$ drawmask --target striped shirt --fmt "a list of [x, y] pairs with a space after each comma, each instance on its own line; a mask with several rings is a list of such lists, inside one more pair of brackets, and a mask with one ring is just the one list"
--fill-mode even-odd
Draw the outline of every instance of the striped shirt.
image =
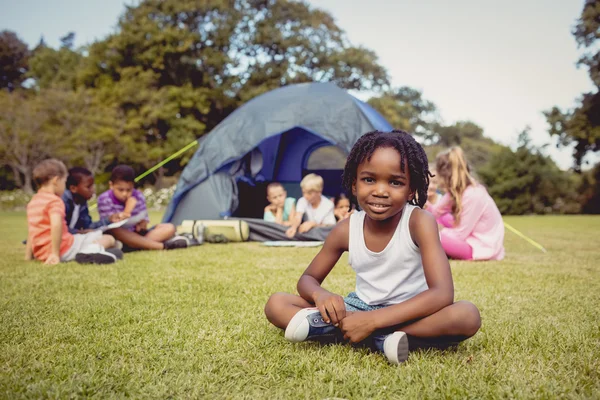
[[[126, 204], [121, 202], [114, 196], [113, 190], [107, 190], [98, 197], [98, 211], [101, 219], [109, 218], [110, 215], [123, 212]], [[131, 214], [132, 217], [140, 214], [144, 214], [144, 219], [149, 222], [148, 212], [147, 211], [145, 198], [141, 191], [134, 189], [132, 195], [137, 201], [135, 206]], [[136, 227], [130, 227], [129, 230], [134, 230]]]
[[37, 260], [45, 261], [52, 254], [52, 243], [50, 219], [50, 214], [59, 214], [62, 222], [62, 228], [60, 248], [60, 256], [67, 252], [73, 244], [74, 238], [67, 228], [65, 216], [65, 206], [61, 198], [54, 194], [43, 192], [38, 192], [32, 198], [27, 206], [27, 215], [29, 238], [31, 245], [33, 255]]

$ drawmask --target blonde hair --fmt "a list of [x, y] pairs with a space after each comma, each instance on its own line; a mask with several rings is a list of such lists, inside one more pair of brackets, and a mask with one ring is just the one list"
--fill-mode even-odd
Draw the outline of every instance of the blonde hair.
[[43, 186], [53, 178], [56, 177], [62, 178], [67, 176], [68, 172], [65, 165], [62, 161], [55, 159], [46, 159], [35, 166], [32, 173], [34, 181], [38, 187]]
[[323, 190], [324, 182], [322, 177], [316, 174], [312, 173], [305, 176], [300, 183], [302, 190], [311, 191], [309, 190], [321, 191]]
[[436, 170], [437, 174], [443, 181], [445, 186], [445, 190], [450, 194], [453, 200], [452, 213], [457, 225], [460, 221], [460, 216], [462, 209], [462, 196], [466, 188], [471, 185], [476, 185], [477, 181], [471, 176], [469, 167], [467, 161], [461, 148], [457, 146], [448, 149], [438, 154], [436, 158]]

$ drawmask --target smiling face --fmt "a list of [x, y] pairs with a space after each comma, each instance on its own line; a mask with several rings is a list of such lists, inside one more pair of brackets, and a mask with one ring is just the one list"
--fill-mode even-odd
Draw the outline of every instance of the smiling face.
[[115, 196], [120, 202], [125, 203], [129, 197], [131, 197], [133, 192], [134, 186], [133, 182], [128, 182], [119, 180], [115, 182], [110, 181], [109, 184], [110, 188], [113, 192]]
[[356, 197], [359, 205], [371, 219], [381, 221], [397, 216], [402, 210], [407, 202], [413, 199], [414, 193], [410, 188], [410, 178], [407, 165], [403, 173], [400, 167], [401, 159], [400, 154], [394, 148], [384, 147], [374, 151], [370, 160], [366, 160], [357, 167], [357, 178], [352, 187], [353, 193]]
[[80, 182], [75, 186], [71, 185], [69, 188], [72, 193], [80, 196], [87, 200], [91, 199], [95, 193], [95, 189], [94, 180], [93, 176], [82, 176]]

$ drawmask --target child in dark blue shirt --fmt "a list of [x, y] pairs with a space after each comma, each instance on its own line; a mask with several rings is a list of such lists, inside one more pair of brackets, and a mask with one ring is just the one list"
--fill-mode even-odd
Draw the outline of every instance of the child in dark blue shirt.
[[66, 183], [66, 189], [62, 196], [63, 202], [65, 203], [66, 221], [70, 233], [80, 233], [97, 229], [110, 224], [110, 223], [118, 221], [118, 216], [115, 214], [95, 222], [92, 222], [87, 203], [88, 200], [92, 198], [95, 193], [95, 187], [93, 174], [85, 168], [79, 167], [70, 168]]

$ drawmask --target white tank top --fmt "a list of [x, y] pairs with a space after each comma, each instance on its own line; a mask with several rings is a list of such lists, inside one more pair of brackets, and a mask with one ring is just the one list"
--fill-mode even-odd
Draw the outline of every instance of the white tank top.
[[364, 238], [364, 220], [366, 215], [364, 211], [356, 212], [350, 215], [349, 242], [349, 262], [356, 274], [356, 295], [368, 305], [389, 305], [403, 302], [428, 289], [424, 274], [420, 251], [411, 238], [409, 227], [409, 221], [413, 210], [418, 207], [407, 204], [403, 211], [401, 219], [390, 241], [382, 252], [373, 252], [367, 248]]

